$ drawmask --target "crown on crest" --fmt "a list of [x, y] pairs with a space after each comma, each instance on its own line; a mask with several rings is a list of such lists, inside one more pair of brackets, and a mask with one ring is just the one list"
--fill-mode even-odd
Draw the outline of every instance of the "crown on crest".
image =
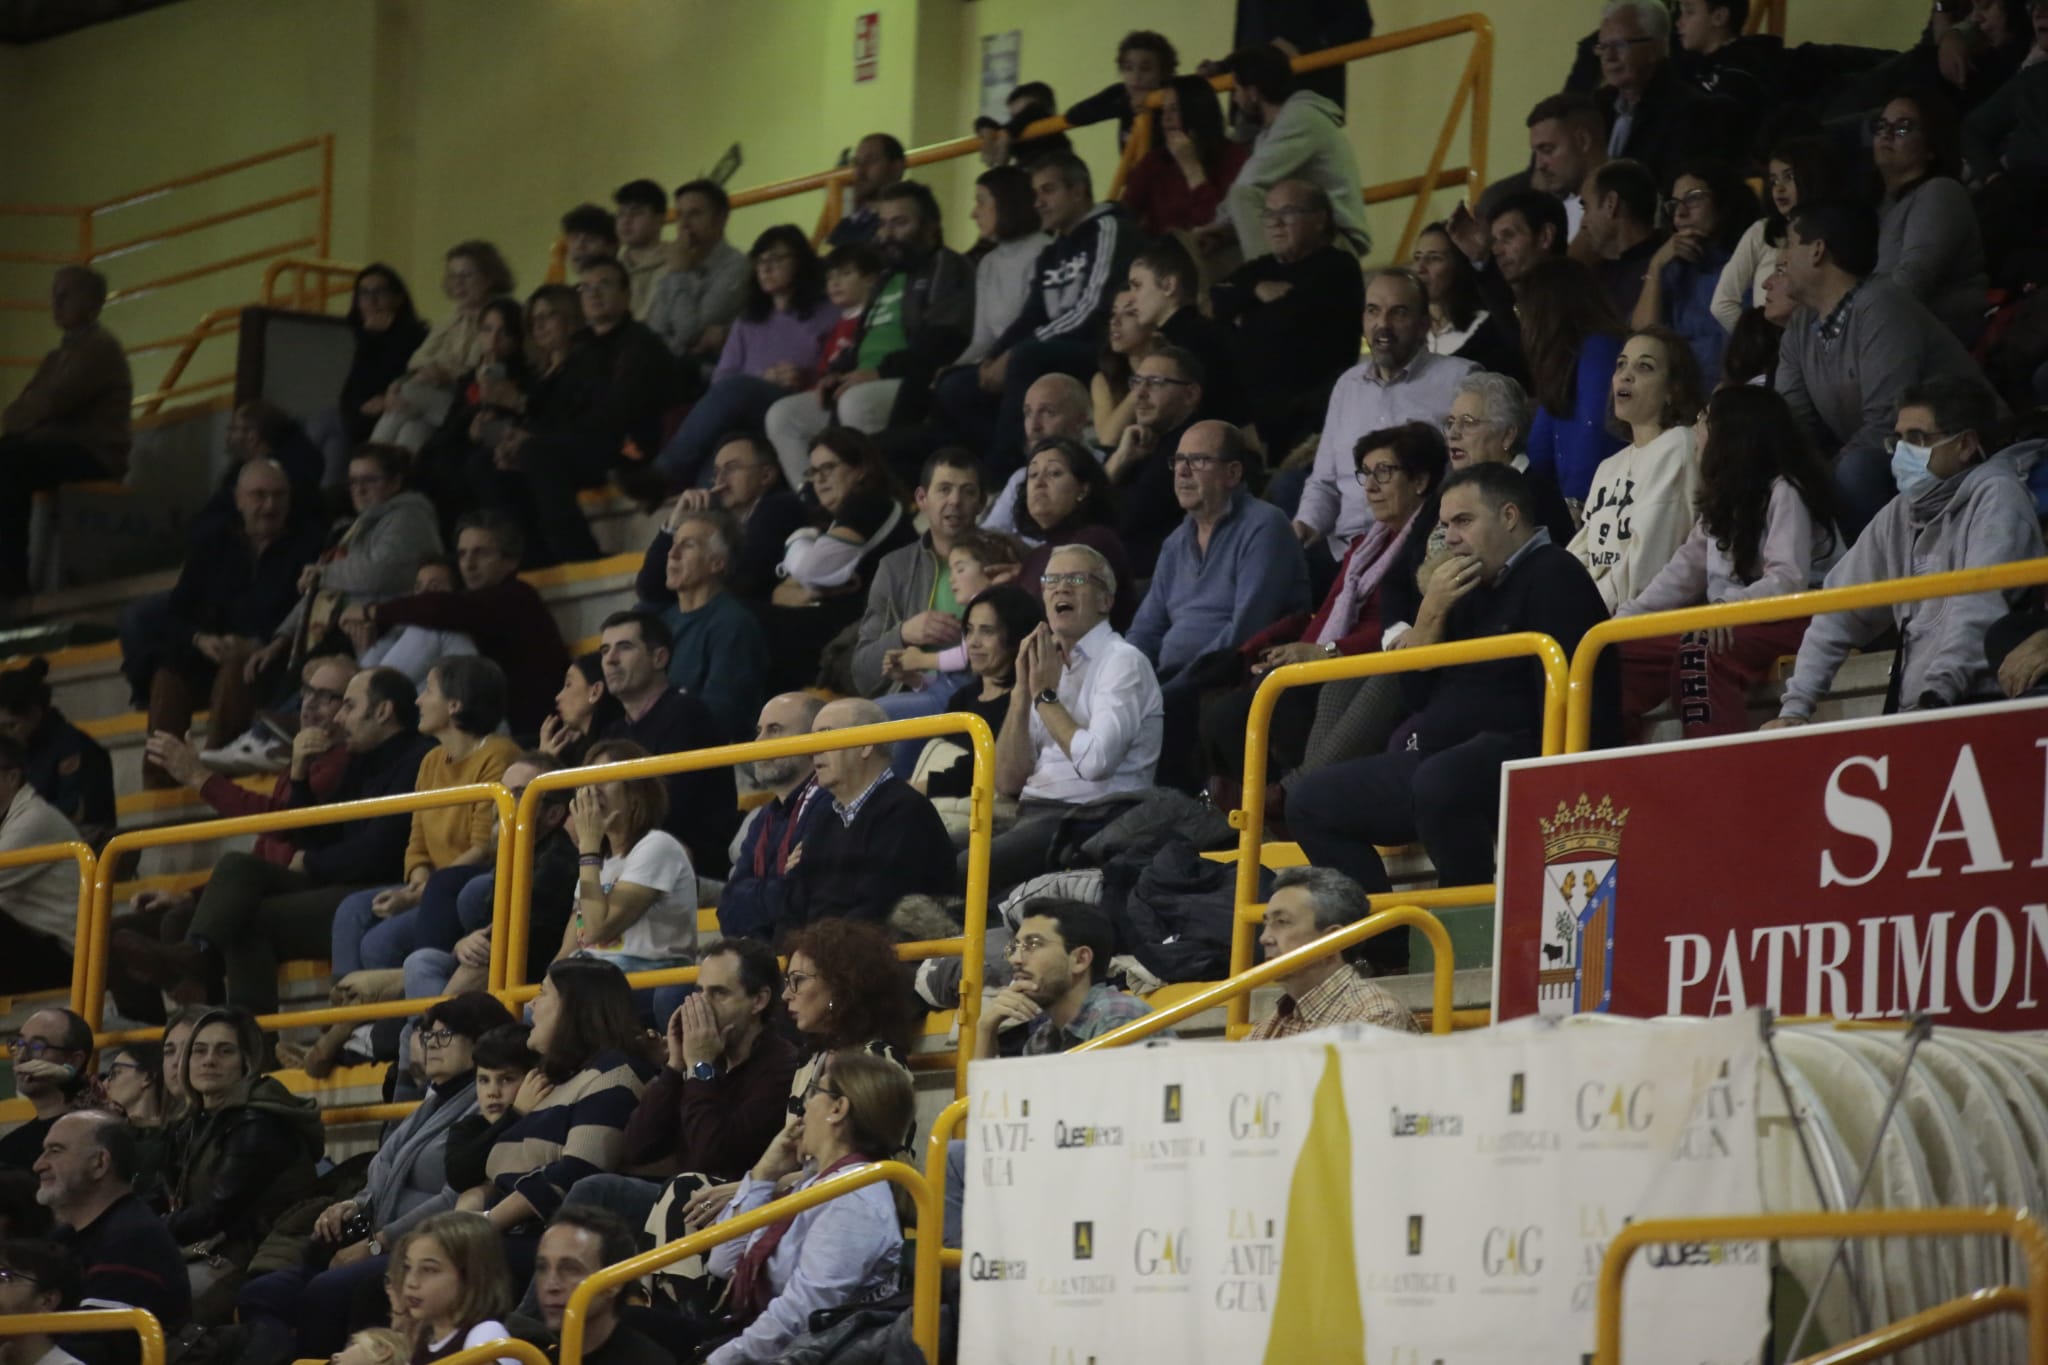
[[1628, 809], [1616, 811], [1609, 797], [1603, 796], [1597, 807], [1593, 806], [1586, 794], [1582, 792], [1575, 807], [1569, 808], [1561, 801], [1554, 819], [1539, 819], [1543, 839], [1546, 863], [1573, 854], [1593, 853], [1617, 857], [1623, 828], [1629, 813]]

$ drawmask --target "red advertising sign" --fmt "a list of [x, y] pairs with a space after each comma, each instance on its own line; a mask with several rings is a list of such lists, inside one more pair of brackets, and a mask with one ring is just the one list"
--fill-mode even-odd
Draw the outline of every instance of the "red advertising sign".
[[868, 12], [856, 16], [854, 38], [854, 83], [867, 83], [877, 79], [879, 51], [879, 12]]
[[1998, 1029], [2048, 1028], [2048, 700], [1510, 763], [1503, 782], [1494, 993], [1496, 1019], [1599, 1009], [1632, 1016], [1725, 1014], [1765, 1004], [1777, 1014], [1884, 1019], [1924, 1010], [1938, 1022]]

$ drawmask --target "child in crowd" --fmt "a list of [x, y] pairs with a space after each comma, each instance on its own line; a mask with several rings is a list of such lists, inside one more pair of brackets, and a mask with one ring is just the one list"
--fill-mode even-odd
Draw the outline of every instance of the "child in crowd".
[[449, 1131], [445, 1152], [447, 1189], [458, 1194], [488, 1183], [484, 1164], [499, 1133], [516, 1117], [512, 1101], [538, 1059], [528, 1046], [528, 1025], [517, 1023], [492, 1028], [477, 1040], [472, 1055], [476, 1073], [477, 1112], [460, 1119]]
[[879, 253], [866, 243], [852, 243], [835, 248], [824, 259], [827, 299], [842, 315], [825, 340], [818, 369], [820, 379], [829, 373], [835, 360], [853, 343], [868, 302], [885, 268]]
[[[500, 1317], [512, 1307], [510, 1281], [499, 1235], [486, 1217], [464, 1211], [434, 1215], [412, 1233], [403, 1252], [405, 1308], [411, 1319], [412, 1365], [429, 1365], [461, 1350], [510, 1336]], [[518, 1365], [507, 1357], [501, 1365]]]
[[350, 1339], [344, 1350], [335, 1356], [332, 1365], [404, 1365], [410, 1356], [405, 1336], [401, 1332], [387, 1328], [371, 1328], [357, 1332]]

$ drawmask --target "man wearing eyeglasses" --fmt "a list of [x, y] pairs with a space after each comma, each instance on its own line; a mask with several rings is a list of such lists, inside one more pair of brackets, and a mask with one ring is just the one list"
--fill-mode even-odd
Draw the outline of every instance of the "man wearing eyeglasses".
[[1671, 15], [1663, 0], [1608, 0], [1595, 43], [1604, 88], [1597, 94], [1608, 128], [1608, 156], [1634, 158], [1648, 166], [1657, 184], [1668, 184], [1678, 161], [1689, 155], [1725, 156], [1736, 149], [1725, 144], [1728, 133], [1740, 124], [1731, 101], [1705, 95], [1683, 81], [1670, 62]]
[[[23, 1238], [0, 1241], [0, 1317], [70, 1311], [79, 1307], [80, 1271], [74, 1257], [50, 1242]], [[8, 1365], [82, 1365], [78, 1357], [59, 1347], [51, 1337], [40, 1332], [0, 1338], [0, 1361]]]
[[[997, 743], [996, 786], [1000, 794], [1021, 798], [1017, 823], [993, 842], [990, 853], [991, 895], [1043, 871], [1054, 838], [1075, 808], [1152, 785], [1161, 754], [1163, 703], [1153, 667], [1142, 652], [1111, 629], [1107, 619], [1115, 596], [1115, 574], [1100, 552], [1084, 544], [1069, 544], [1053, 552], [1041, 581], [1047, 620], [1018, 647], [1016, 681]], [[965, 873], [964, 851], [958, 867]]]
[[[1236, 650], [1254, 635], [1282, 617], [1311, 608], [1307, 562], [1284, 511], [1252, 495], [1245, 482], [1251, 456], [1242, 432], [1228, 423], [1205, 421], [1190, 427], [1171, 459], [1174, 496], [1186, 516], [1163, 545], [1150, 586], [1126, 638], [1154, 664], [1165, 706], [1160, 782], [1189, 788], [1195, 784], [1196, 726], [1201, 689], [1235, 683], [1241, 669]], [[1228, 675], [1216, 667], [1219, 655]]]
[[[1894, 426], [1886, 444], [1899, 490], [1828, 575], [1829, 588], [2016, 562], [2044, 554], [2036, 508], [2012, 452], [1992, 452], [1986, 434], [2000, 418], [1996, 398], [1982, 381], [1945, 378], [1910, 387], [1901, 396]], [[1902, 638], [1888, 710], [1925, 710], [2000, 696], [2000, 684], [1986, 657], [1986, 635], [2026, 593], [1988, 592], [1815, 616], [1806, 631], [1777, 716], [1764, 729], [1808, 724], [1846, 655], [1896, 628]]]
[[1172, 472], [1167, 461], [1202, 408], [1207, 374], [1199, 358], [1182, 348], [1164, 343], [1139, 360], [1132, 378], [1133, 416], [1104, 465], [1112, 484], [1118, 486], [1117, 531], [1138, 577], [1150, 575], [1161, 545], [1183, 515], [1172, 493]]
[[[34, 1116], [0, 1139], [0, 1169], [29, 1170], [40, 1156], [45, 1137], [59, 1118], [71, 1111], [88, 1082], [84, 1070], [93, 1046], [93, 1031], [83, 1018], [67, 1008], [53, 1007], [37, 1011], [25, 1021], [16, 1037], [7, 1044], [17, 1091], [33, 1104]], [[75, 889], [72, 914], [76, 913]]]
[[1361, 436], [1415, 420], [1439, 428], [1449, 413], [1459, 383], [1478, 367], [1467, 358], [1435, 355], [1425, 347], [1431, 321], [1427, 285], [1407, 267], [1391, 267], [1375, 272], [1367, 283], [1364, 328], [1370, 347], [1370, 357], [1345, 372], [1334, 385], [1311, 472], [1292, 523], [1296, 536], [1306, 548], [1325, 541], [1332, 560], [1338, 562], [1373, 520], [1357, 478], [1353, 449]]

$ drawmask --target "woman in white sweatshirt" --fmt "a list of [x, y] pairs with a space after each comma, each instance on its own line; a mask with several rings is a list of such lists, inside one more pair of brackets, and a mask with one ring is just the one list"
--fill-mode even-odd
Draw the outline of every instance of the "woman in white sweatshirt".
[[[1699, 444], [1698, 520], [1674, 557], [1647, 587], [1616, 609], [1617, 617], [1784, 595], [1819, 587], [1843, 548], [1834, 524], [1831, 477], [1782, 397], [1767, 389], [1739, 385], [1718, 391], [1696, 427]], [[1622, 646], [1624, 719], [1633, 734], [1642, 716], [1669, 697], [1687, 738], [1746, 732], [1748, 694], [1781, 656], [1796, 653], [1808, 622], [1801, 618], [1630, 642]]]
[[1610, 611], [1645, 588], [1674, 556], [1692, 523], [1694, 491], [1697, 481], [1693, 424], [1703, 405], [1697, 363], [1686, 340], [1666, 327], [1654, 326], [1632, 332], [1623, 347], [1610, 383], [1611, 428], [1630, 442], [1599, 464], [1587, 493], [1581, 526], [1568, 548], [1586, 565]]

